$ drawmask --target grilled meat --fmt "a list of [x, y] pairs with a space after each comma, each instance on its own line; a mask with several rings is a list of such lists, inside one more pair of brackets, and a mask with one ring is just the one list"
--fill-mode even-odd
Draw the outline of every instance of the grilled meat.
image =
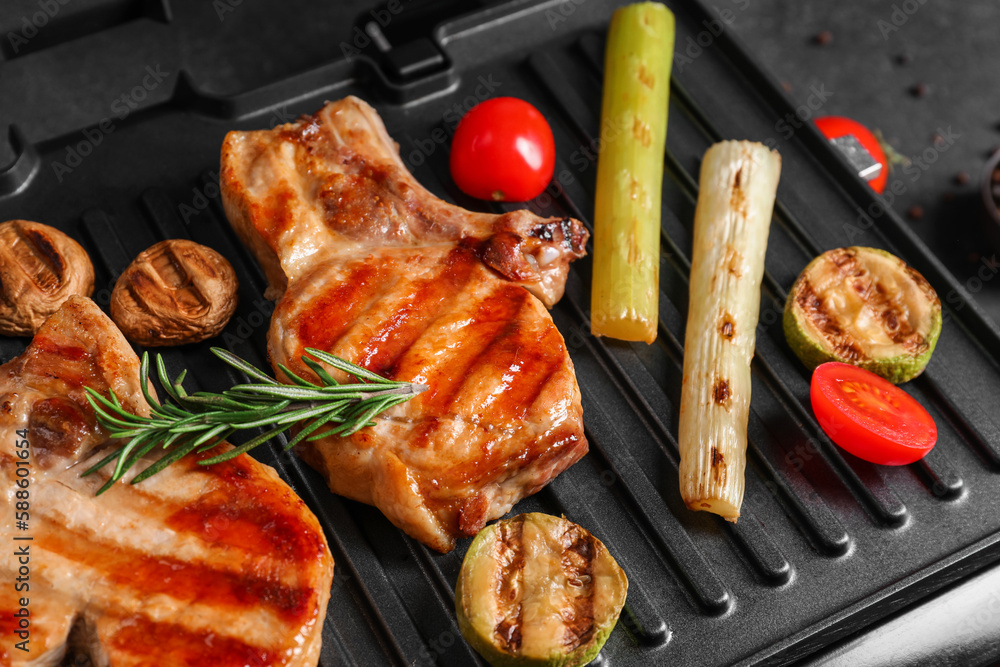
[[[104, 456], [104, 436], [84, 395], [84, 385], [103, 392], [113, 388], [128, 411], [150, 413], [140, 390], [138, 359], [114, 324], [87, 298], [73, 297], [42, 326], [24, 354], [0, 367], [0, 472], [4, 488], [0, 511], [0, 580], [4, 581], [0, 605], [0, 665], [59, 665], [70, 643], [82, 648], [96, 665], [137, 666], [316, 665], [332, 575], [332, 559], [316, 518], [272, 469], [244, 455], [211, 467], [199, 467], [191, 455], [136, 486], [120, 483], [98, 498], [94, 493], [110, 476], [111, 464], [87, 478], [78, 475]], [[23, 606], [30, 610], [26, 652], [18, 649], [18, 612]]]
[[299, 361], [306, 346], [323, 349], [391, 378], [428, 384], [431, 390], [384, 413], [375, 425], [347, 438], [326, 438], [302, 449], [302, 457], [326, 476], [332, 491], [375, 506], [406, 533], [443, 552], [452, 549], [456, 538], [475, 534], [487, 521], [505, 514], [519, 499], [532, 494], [586, 453], [579, 389], [565, 344], [546, 310], [561, 297], [570, 261], [583, 255], [588, 231], [574, 219], [542, 219], [524, 210], [498, 215], [470, 212], [441, 201], [421, 186], [406, 169], [378, 114], [362, 100], [352, 97], [328, 104], [315, 115], [267, 131], [229, 133], [223, 145], [221, 183], [226, 213], [237, 232], [258, 258], [270, 282], [268, 297], [279, 298], [268, 335], [270, 359], [308, 376], [312, 371]]

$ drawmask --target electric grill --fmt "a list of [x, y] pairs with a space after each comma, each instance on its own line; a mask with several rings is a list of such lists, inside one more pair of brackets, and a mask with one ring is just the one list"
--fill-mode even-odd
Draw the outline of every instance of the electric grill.
[[[659, 338], [652, 346], [592, 338], [588, 322], [590, 259], [574, 262], [564, 298], [552, 311], [574, 360], [581, 388], [591, 454], [515, 510], [564, 514], [602, 539], [630, 577], [628, 606], [597, 663], [610, 665], [784, 664], [823, 654], [840, 640], [986, 568], [1000, 558], [1000, 514], [995, 496], [1000, 466], [999, 372], [1000, 330], [924, 244], [856, 176], [849, 163], [807, 122], [793, 122], [797, 111], [726, 30], [742, 3], [734, 2], [729, 14], [676, 0], [677, 33], [663, 196]], [[162, 238], [187, 237], [215, 248], [231, 260], [241, 280], [239, 310], [219, 340], [164, 351], [170, 372], [190, 368], [189, 388], [221, 389], [241, 379], [212, 358], [207, 347], [218, 344], [264, 368], [264, 336], [273, 306], [262, 297], [265, 278], [228, 226], [218, 198], [218, 149], [227, 130], [269, 127], [317, 110], [325, 100], [355, 94], [377, 107], [409, 168], [433, 192], [470, 209], [501, 211], [513, 206], [471, 200], [448, 178], [448, 143], [459, 117], [478, 101], [500, 95], [526, 98], [549, 118], [558, 145], [554, 184], [527, 207], [544, 216], [570, 215], [590, 223], [595, 179], [604, 36], [615, 0], [581, 0], [460, 3], [396, 0], [374, 7], [367, 3], [138, 0], [14, 0], [3, 7], [0, 118], [11, 127], [0, 154], [0, 219], [27, 218], [55, 225], [83, 242], [97, 269], [95, 300], [106, 307], [115, 278], [137, 253]], [[768, 248], [753, 376], [746, 497], [738, 524], [685, 509], [677, 488], [677, 425], [691, 235], [700, 158], [710, 144], [725, 137], [761, 141], [781, 151], [783, 170]], [[809, 375], [785, 344], [780, 320], [786, 291], [809, 260], [827, 248], [858, 244], [887, 248], [917, 268], [939, 292], [946, 312], [940, 343], [925, 374], [904, 387], [930, 411], [939, 428], [939, 443], [924, 461], [901, 468], [877, 467], [843, 453], [821, 432], [809, 408]], [[461, 637], [454, 618], [453, 588], [468, 539], [451, 554], [436, 554], [397, 530], [375, 509], [330, 494], [321, 478], [277, 443], [253, 454], [277, 469], [320, 517], [336, 561], [336, 575], [323, 635], [322, 665], [484, 665]], [[20, 353], [26, 340], [0, 339], [2, 361]], [[972, 629], [1000, 627], [995, 614]]]

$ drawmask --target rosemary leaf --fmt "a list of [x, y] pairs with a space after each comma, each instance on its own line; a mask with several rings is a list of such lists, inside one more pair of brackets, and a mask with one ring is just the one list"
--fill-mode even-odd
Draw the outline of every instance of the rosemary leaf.
[[[149, 389], [149, 382], [141, 382], [141, 390], [146, 401], [154, 412], [159, 406], [159, 402], [152, 394]], [[147, 378], [149, 373], [149, 356], [148, 352], [144, 352], [142, 358], [140, 368], [140, 378]]]
[[255, 378], [263, 382], [273, 384], [278, 384], [278, 382], [266, 374], [239, 357], [222, 348], [214, 347], [210, 349], [217, 357], [232, 367], [243, 372], [249, 377]]
[[222, 462], [227, 461], [260, 445], [283, 432], [288, 427], [280, 427], [280, 426], [263, 433], [257, 437], [248, 442], [209, 459], [206, 459], [199, 462], [200, 465], [209, 465]]
[[225, 424], [219, 424], [214, 428], [193, 439], [193, 446], [197, 447], [216, 438], [226, 431], [233, 429]]
[[326, 386], [335, 386], [340, 383], [334, 378], [316, 361], [303, 355], [302, 360], [319, 378]]
[[[156, 363], [158, 379], [161, 386], [168, 395], [168, 396], [176, 401], [180, 400], [179, 399], [175, 392], [167, 374], [165, 364], [162, 355], [157, 354]], [[143, 377], [141, 382], [145, 383], [145, 377]]]
[[[303, 441], [312, 441], [333, 435], [348, 435], [373, 424], [377, 415], [427, 389], [426, 385], [390, 380], [326, 352], [309, 348], [301, 360], [315, 375], [320, 384], [308, 380], [282, 365], [278, 367], [291, 384], [282, 384], [237, 356], [217, 347], [211, 351], [225, 363], [252, 379], [220, 393], [200, 391], [189, 395], [183, 385], [187, 370], [170, 379], [162, 355], [155, 356], [155, 374], [167, 398], [160, 403], [149, 390], [151, 365], [148, 353], [144, 354], [140, 366], [141, 391], [150, 406], [151, 416], [136, 415], [127, 411], [112, 389], [105, 395], [87, 387], [87, 398], [101, 426], [112, 436], [126, 441], [81, 475], [89, 475], [115, 461], [114, 472], [97, 493], [103, 493], [155, 449], [160, 448], [166, 452], [131, 480], [134, 484], [146, 479], [193, 451], [206, 452], [222, 444], [235, 432], [261, 428], [266, 429], [243, 444], [199, 461], [199, 465], [209, 465], [232, 459], [283, 433], [296, 424], [303, 426], [287, 445], [288, 449]], [[323, 364], [348, 374], [358, 381], [352, 384], [339, 383]]]
[[372, 417], [381, 412], [388, 406], [389, 398], [373, 402], [357, 419], [355, 425], [345, 430], [343, 434], [345, 436], [350, 435], [364, 427], [369, 423]]
[[[107, 415], [111, 418], [112, 413], [123, 417], [131, 423], [142, 421], [152, 421], [147, 418], [124, 411], [113, 392], [111, 394], [114, 400], [109, 400], [99, 393], [89, 387], [85, 387], [88, 400], [95, 411], [99, 411]], [[111, 410], [110, 414], [106, 411]]]
[[116, 479], [121, 477], [125, 473], [124, 465], [130, 454], [146, 440], [150, 436], [140, 433], [133, 436], [129, 441], [122, 449], [114, 472], [112, 477]]
[[311, 388], [318, 388], [319, 386], [303, 378], [295, 373], [284, 365], [279, 363], [278, 366], [281, 371], [295, 384], [301, 386]]
[[226, 441], [233, 432], [238, 429], [230, 427], [198, 447], [197, 452], [199, 453], [203, 453], [218, 446], [222, 441]]
[[396, 384], [395, 381], [385, 378], [371, 371], [323, 351], [313, 348], [306, 348], [306, 352], [317, 359], [350, 374], [359, 380], [367, 380], [370, 382], [381, 384]]
[[122, 447], [114, 448], [112, 452], [90, 468], [80, 474], [81, 477], [89, 476], [109, 463], [120, 456]]
[[197, 392], [196, 394], [188, 395], [185, 399], [185, 403], [190, 404], [203, 405], [207, 407], [222, 408], [228, 408], [240, 410], [249, 410], [254, 408], [252, 404], [236, 401], [224, 395], [214, 394], [206, 392]]
[[155, 447], [157, 444], [156, 439], [150, 438], [150, 441], [141, 447], [136, 448], [130, 457], [125, 462], [124, 467], [128, 469]]
[[268, 419], [274, 415], [284, 410], [290, 404], [290, 400], [281, 402], [265, 409], [251, 409], [235, 411], [228, 411], [224, 409], [218, 409], [205, 415], [205, 421], [213, 423], [222, 423], [239, 424], [244, 428], [253, 428], [252, 424], [262, 419]]
[[185, 369], [173, 380], [172, 385], [175, 393], [178, 398], [182, 400], [187, 398], [187, 394], [182, 385], [183, 381], [186, 377], [188, 371]]
[[344, 403], [338, 402], [311, 407], [305, 407], [299, 410], [284, 413], [275, 423], [278, 424], [292, 424], [296, 422], [309, 420], [339, 407]]
[[130, 484], [136, 484], [150, 477], [186, 455], [195, 449], [195, 445], [189, 440], [176, 447], [160, 459], [142, 471], [131, 480]]
[[286, 398], [298, 400], [325, 400], [332, 394], [357, 394], [360, 398], [365, 390], [369, 390], [366, 385], [339, 385], [335, 387], [313, 389], [291, 385], [279, 385], [275, 386], [263, 385], [236, 385], [232, 391], [249, 395]]
[[241, 422], [238, 427], [242, 429], [260, 428], [276, 422], [275, 421], [274, 415], [289, 408], [291, 401], [285, 400], [278, 404], [281, 409], [274, 410], [274, 414], [270, 414], [264, 417], [251, 421]]
[[159, 410], [163, 417], [163, 418], [170, 419], [182, 418], [190, 414], [182, 408], [172, 403], [163, 403]]
[[293, 438], [289, 440], [285, 447], [285, 451], [289, 451], [300, 442], [315, 432], [319, 428], [333, 420], [339, 418], [336, 411], [331, 410], [330, 412], [314, 420], [309, 424], [300, 430]]

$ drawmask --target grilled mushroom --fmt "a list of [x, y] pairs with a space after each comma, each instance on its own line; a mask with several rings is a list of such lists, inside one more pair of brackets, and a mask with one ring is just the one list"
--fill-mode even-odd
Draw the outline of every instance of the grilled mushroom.
[[0, 333], [7, 335], [30, 335], [72, 295], [90, 296], [94, 286], [94, 270], [88, 255], [81, 245], [62, 232], [45, 224], [24, 220], [11, 220], [0, 224]]
[[110, 311], [111, 317], [130, 341], [146, 346], [167, 346], [198, 342], [219, 334], [234, 313], [237, 303], [238, 280], [230, 263], [215, 250], [186, 239], [172, 239], [157, 243], [141, 253], [126, 269], [116, 282], [111, 298]]

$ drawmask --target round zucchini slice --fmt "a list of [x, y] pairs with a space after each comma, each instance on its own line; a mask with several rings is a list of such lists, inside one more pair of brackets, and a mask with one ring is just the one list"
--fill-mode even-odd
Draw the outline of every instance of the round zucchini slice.
[[800, 275], [789, 294], [784, 311], [783, 327], [787, 342], [804, 364], [811, 369], [827, 361], [837, 361], [852, 364], [873, 372], [896, 384], [911, 380], [924, 370], [936, 345], [942, 325], [941, 304], [935, 291], [921, 274], [894, 255], [879, 249], [855, 246], [827, 251], [813, 260]]
[[540, 513], [528, 513], [498, 522], [481, 530], [473, 541], [463, 561], [456, 589], [456, 609], [459, 626], [464, 638], [494, 667], [573, 667], [586, 664], [597, 656], [615, 625], [625, 602], [628, 584], [625, 574], [603, 544], [585, 529], [565, 519]]

